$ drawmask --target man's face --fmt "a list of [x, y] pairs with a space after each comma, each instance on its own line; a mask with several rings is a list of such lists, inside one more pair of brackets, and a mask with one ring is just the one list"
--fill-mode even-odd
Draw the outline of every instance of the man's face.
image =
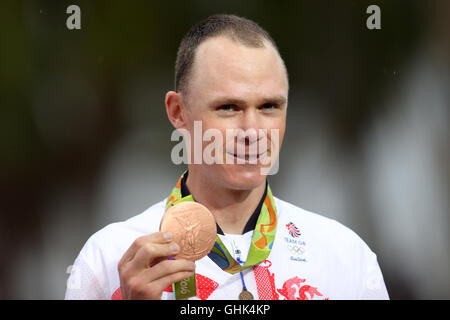
[[[262, 161], [267, 164], [267, 160], [274, 163], [285, 132], [288, 89], [287, 75], [281, 60], [275, 49], [267, 42], [263, 48], [251, 48], [238, 43], [226, 37], [222, 36], [206, 40], [197, 49], [195, 60], [188, 86], [187, 95], [184, 99], [186, 105], [185, 112], [186, 129], [190, 131], [191, 137], [194, 137], [194, 121], [202, 121], [202, 130], [215, 129], [222, 133], [222, 164], [207, 164], [203, 161], [197, 165], [202, 174], [228, 188], [242, 190], [252, 189], [265, 182], [265, 177]], [[203, 143], [203, 151], [211, 142], [207, 141]], [[266, 147], [260, 142], [267, 138]], [[240, 130], [248, 135], [235, 134]], [[278, 146], [278, 150], [272, 147], [274, 143]]]

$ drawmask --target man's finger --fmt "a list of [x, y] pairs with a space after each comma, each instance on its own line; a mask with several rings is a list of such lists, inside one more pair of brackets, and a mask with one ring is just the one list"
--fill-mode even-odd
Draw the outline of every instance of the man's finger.
[[186, 260], [164, 260], [155, 265], [154, 266], [143, 271], [140, 277], [144, 282], [149, 283], [165, 277], [171, 274], [182, 272], [194, 272], [196, 267], [194, 262]]
[[148, 268], [153, 260], [162, 257], [167, 257], [175, 255], [179, 252], [180, 248], [176, 243], [172, 242], [164, 244], [156, 243], [148, 243], [140, 247], [138, 251], [136, 252], [135, 256], [131, 262], [129, 262], [133, 264], [133, 269], [141, 270], [145, 268]]
[[168, 243], [172, 241], [172, 234], [169, 232], [157, 232], [152, 234], [144, 236], [137, 238], [124, 254], [121, 260], [121, 264], [126, 263], [132, 260], [140, 248], [148, 243]]

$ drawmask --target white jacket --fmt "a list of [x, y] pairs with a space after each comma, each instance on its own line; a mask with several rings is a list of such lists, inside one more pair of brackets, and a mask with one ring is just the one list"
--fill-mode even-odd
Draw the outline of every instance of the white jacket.
[[[278, 216], [277, 230], [271, 253], [265, 261], [243, 272], [246, 287], [253, 295], [255, 299], [290, 299], [389, 299], [382, 275], [375, 255], [360, 237], [351, 230], [336, 221], [307, 211], [274, 197]], [[118, 263], [122, 256], [136, 238], [159, 231], [160, 220], [164, 214], [166, 199], [152, 206], [141, 214], [122, 222], [110, 224], [90, 237], [75, 260], [67, 285], [65, 299], [121, 299]], [[243, 287], [240, 274], [229, 274], [218, 267], [207, 255], [196, 262], [197, 296], [189, 299], [237, 299]], [[220, 236], [232, 255], [234, 246], [238, 246], [241, 252], [241, 259], [245, 261], [253, 232], [249, 232], [243, 235]], [[174, 295], [169, 288], [163, 292], [162, 299], [174, 299]]]

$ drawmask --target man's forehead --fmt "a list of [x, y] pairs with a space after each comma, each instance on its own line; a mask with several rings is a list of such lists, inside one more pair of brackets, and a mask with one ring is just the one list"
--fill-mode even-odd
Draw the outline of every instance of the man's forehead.
[[233, 39], [229, 36], [223, 35], [220, 36], [212, 37], [202, 42], [197, 48], [194, 61], [200, 64], [206, 61], [219, 59], [220, 60], [215, 62], [237, 62], [242, 61], [242, 59], [251, 56], [262, 58], [263, 57], [268, 58], [279, 57], [275, 48], [266, 40], [263, 41], [263, 46], [250, 46]]
[[255, 88], [256, 86], [287, 87], [287, 77], [282, 60], [273, 46], [267, 40], [264, 47], [250, 47], [233, 40], [225, 36], [210, 38], [204, 42], [198, 47], [193, 67], [191, 79], [195, 86], [213, 86], [217, 89], [239, 84]]

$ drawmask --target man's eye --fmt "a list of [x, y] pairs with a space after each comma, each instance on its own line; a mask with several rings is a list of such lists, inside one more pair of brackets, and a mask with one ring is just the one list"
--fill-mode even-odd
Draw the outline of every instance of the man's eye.
[[276, 109], [277, 107], [277, 105], [271, 103], [267, 103], [261, 106], [262, 111], [263, 110], [269, 110]]
[[217, 106], [217, 110], [229, 112], [235, 110], [235, 107], [232, 105], [223, 105], [218, 107]]

